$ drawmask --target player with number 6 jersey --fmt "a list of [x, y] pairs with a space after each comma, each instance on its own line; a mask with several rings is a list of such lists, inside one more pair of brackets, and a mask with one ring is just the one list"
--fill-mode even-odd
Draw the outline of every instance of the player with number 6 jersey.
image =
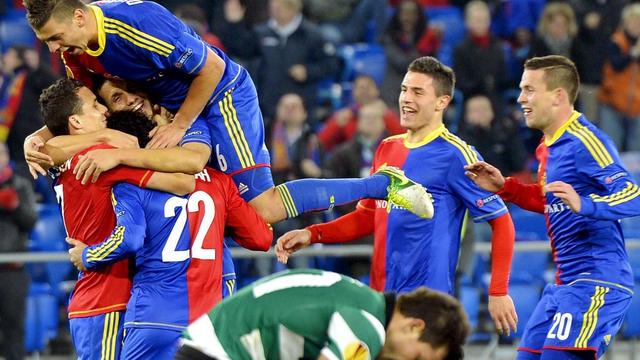
[[253, 250], [268, 250], [272, 240], [272, 228], [240, 197], [233, 181], [227, 176], [209, 168], [196, 175], [195, 191], [187, 197], [181, 197], [157, 191], [147, 190], [128, 184], [118, 184], [113, 188], [112, 196], [117, 222], [110, 236], [100, 243], [82, 249], [82, 261], [87, 270], [95, 270], [135, 254], [135, 272], [132, 292], [124, 319], [125, 337], [121, 356], [127, 359], [171, 359], [175, 352], [176, 341], [189, 322], [205, 313], [219, 301], [221, 292], [223, 237], [226, 229], [240, 245]]

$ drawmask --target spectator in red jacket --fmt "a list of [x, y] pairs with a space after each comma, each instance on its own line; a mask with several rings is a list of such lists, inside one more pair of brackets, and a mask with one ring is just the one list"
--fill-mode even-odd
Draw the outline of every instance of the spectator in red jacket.
[[[380, 93], [374, 79], [367, 75], [360, 75], [354, 80], [353, 91], [353, 103], [349, 106], [335, 112], [327, 121], [325, 126], [319, 133], [319, 139], [325, 151], [331, 151], [335, 146], [351, 139], [356, 134], [358, 119], [358, 112], [361, 107], [365, 105], [380, 101]], [[405, 131], [400, 125], [399, 117], [396, 113], [385, 106], [384, 117], [385, 128], [390, 135], [404, 133]]]

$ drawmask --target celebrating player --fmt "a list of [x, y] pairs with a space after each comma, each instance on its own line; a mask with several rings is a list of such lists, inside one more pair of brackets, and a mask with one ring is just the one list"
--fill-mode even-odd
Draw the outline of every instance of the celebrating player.
[[[232, 176], [242, 195], [267, 221], [272, 223], [309, 211], [315, 211], [366, 198], [384, 198], [425, 218], [433, 216], [430, 197], [422, 187], [408, 180], [400, 170], [382, 168], [380, 174], [366, 179], [303, 179], [274, 187], [269, 165], [270, 159], [264, 141], [264, 126], [254, 85], [247, 71], [231, 60], [220, 50], [203, 42], [194, 31], [161, 6], [153, 2], [134, 0], [97, 2], [88, 6], [79, 0], [25, 0], [29, 23], [52, 52], [57, 51], [62, 53], [69, 76], [90, 83], [89, 71], [109, 77], [118, 77], [144, 84], [144, 89], [165, 108], [175, 113], [173, 122], [157, 128], [149, 147], [154, 148], [172, 147], [180, 141], [182, 146], [157, 150], [124, 149], [94, 151], [85, 155], [75, 171], [84, 179], [97, 178], [101, 172], [120, 164], [169, 172], [198, 173], [209, 161], [211, 166]], [[26, 156], [47, 158], [33, 153], [51, 136], [45, 128], [25, 140]], [[35, 169], [39, 165], [29, 162]]]
[[383, 140], [376, 151], [372, 172], [384, 165], [401, 167], [409, 176], [430, 189], [434, 199], [435, 215], [432, 220], [425, 221], [409, 216], [392, 205], [371, 199], [361, 201], [355, 211], [326, 224], [313, 225], [303, 230], [295, 230], [284, 235], [277, 241], [276, 254], [284, 263], [291, 253], [311, 243], [334, 243], [351, 241], [374, 232], [375, 238], [371, 274], [371, 286], [377, 290], [410, 291], [420, 286], [426, 286], [449, 293], [453, 293], [455, 270], [457, 264], [461, 232], [466, 210], [470, 211], [474, 221], [488, 221], [493, 229], [492, 248], [492, 276], [489, 291], [489, 309], [498, 331], [508, 332], [516, 327], [517, 318], [513, 304], [508, 294], [508, 280], [514, 240], [514, 228], [506, 207], [499, 197], [481, 189], [464, 176], [464, 166], [475, 162], [480, 158], [475, 150], [447, 130], [443, 124], [443, 114], [451, 99], [455, 82], [453, 70], [431, 57], [421, 57], [411, 63], [402, 83], [399, 105], [401, 112], [401, 124], [409, 132]]
[[[129, 184], [116, 184], [112, 194], [117, 221], [110, 236], [100, 243], [88, 247], [76, 239], [69, 240], [75, 247], [70, 250], [72, 262], [82, 270], [93, 271], [135, 254], [135, 270], [132, 292], [124, 319], [125, 336], [122, 353], [124, 359], [173, 359], [179, 334], [188, 324], [207, 312], [222, 298], [222, 265], [220, 259], [225, 231], [231, 234], [240, 245], [253, 250], [269, 250], [273, 235], [270, 227], [240, 196], [231, 179], [218, 171], [207, 168], [190, 180], [196, 188], [187, 198], [139, 188]], [[114, 125], [126, 132], [137, 136], [142, 146], [149, 142], [148, 133], [153, 127], [147, 117], [137, 112], [120, 112], [109, 117], [109, 125]]]
[[462, 346], [469, 331], [467, 319], [458, 301], [448, 295], [422, 287], [404, 295], [381, 294], [370, 289], [358, 281], [336, 273], [316, 270], [296, 270], [274, 274], [255, 283], [222, 302], [207, 315], [201, 317], [188, 327], [176, 359], [184, 360], [273, 359], [396, 359], [455, 360], [463, 358]]
[[[68, 313], [73, 342], [80, 359], [118, 358], [122, 336], [121, 318], [130, 296], [131, 282], [129, 275], [128, 262], [125, 260], [106, 267], [99, 272], [81, 272], [69, 302]], [[75, 177], [70, 170], [84, 152], [96, 148], [105, 148], [109, 145], [97, 145], [81, 152], [62, 166], [61, 173], [54, 188], [61, 204], [64, 222], [68, 236], [89, 241], [99, 242], [110, 234], [116, 221], [111, 204], [110, 194], [112, 186], [117, 182], [125, 181], [139, 186], [185, 194], [191, 191], [181, 180], [181, 176], [191, 178], [185, 175], [156, 173], [147, 170], [119, 167], [107, 173], [95, 183], [84, 186]], [[44, 91], [40, 100], [44, 121], [55, 135], [90, 136], [106, 127], [105, 113], [107, 109], [97, 102], [95, 95], [78, 81], [66, 79], [58, 81]]]
[[632, 298], [633, 278], [624, 244], [624, 238], [618, 220], [624, 217], [640, 215], [640, 190], [622, 165], [615, 146], [609, 137], [588, 121], [586, 117], [573, 109], [579, 89], [579, 77], [574, 63], [562, 56], [546, 56], [527, 60], [520, 84], [521, 93], [518, 98], [528, 127], [543, 131], [544, 135], [536, 153], [539, 163], [537, 184], [521, 184], [514, 178], [504, 178], [498, 169], [484, 162], [477, 162], [468, 166], [468, 176], [484, 189], [497, 193], [506, 201], [510, 201], [524, 209], [544, 214], [547, 219], [547, 228], [557, 269], [556, 283], [547, 285], [541, 299], [526, 326], [516, 359], [593, 359], [602, 356], [621, 325]]

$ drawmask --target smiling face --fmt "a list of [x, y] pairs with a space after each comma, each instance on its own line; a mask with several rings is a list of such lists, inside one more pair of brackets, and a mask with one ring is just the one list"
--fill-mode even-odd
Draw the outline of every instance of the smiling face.
[[153, 116], [153, 107], [149, 99], [143, 94], [136, 92], [131, 92], [126, 89], [126, 83], [119, 81], [105, 80], [105, 81], [98, 91], [99, 96], [103, 99], [105, 103], [111, 112], [126, 110], [135, 111], [139, 111], [149, 118]]
[[531, 128], [543, 131], [550, 126], [553, 121], [553, 116], [551, 112], [551, 105], [554, 101], [554, 89], [548, 89], [547, 84], [544, 78], [545, 74], [544, 70], [540, 69], [536, 70], [525, 69], [520, 84], [521, 92], [517, 100], [521, 106], [527, 126]]
[[76, 9], [71, 16], [67, 17], [54, 15], [39, 29], [35, 31], [38, 38], [47, 44], [50, 52], [67, 52], [76, 55], [82, 55], [89, 47], [89, 39], [87, 25], [87, 17], [90, 15], [82, 9]]
[[[403, 79], [399, 101], [401, 126], [409, 130], [416, 132], [437, 122], [442, 123], [442, 118], [441, 114], [450, 100], [450, 96], [437, 96], [433, 77], [422, 73], [416, 72], [408, 71]], [[440, 112], [439, 118], [435, 115]]]

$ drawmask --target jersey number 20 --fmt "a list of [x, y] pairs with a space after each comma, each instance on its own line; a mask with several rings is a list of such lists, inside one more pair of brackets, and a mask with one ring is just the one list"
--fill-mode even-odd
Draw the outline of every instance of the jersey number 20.
[[[165, 203], [164, 212], [165, 217], [172, 217], [176, 216], [176, 209], [181, 209], [179, 214], [162, 251], [162, 262], [177, 262], [187, 260], [189, 257], [194, 258], [208, 260], [215, 260], [215, 249], [203, 249], [204, 238], [213, 222], [215, 214], [215, 205], [213, 199], [206, 193], [202, 191], [197, 191], [191, 195], [188, 199], [177, 197], [172, 197]], [[176, 250], [179, 241], [187, 222], [187, 212], [192, 213], [199, 211], [199, 203], [203, 204], [203, 210], [202, 220], [200, 226], [196, 231], [196, 236], [192, 246], [191, 250]]]

